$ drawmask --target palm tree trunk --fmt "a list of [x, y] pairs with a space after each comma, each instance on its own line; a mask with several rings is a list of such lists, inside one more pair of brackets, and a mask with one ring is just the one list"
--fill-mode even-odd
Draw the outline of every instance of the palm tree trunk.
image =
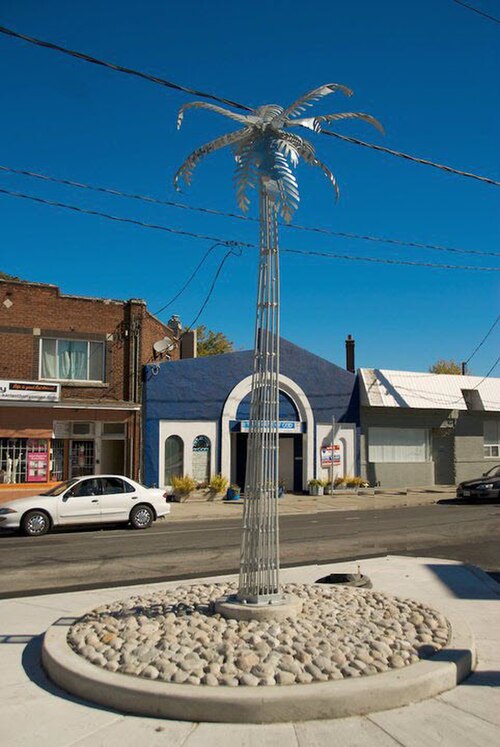
[[268, 189], [268, 180], [260, 178], [260, 253], [254, 351], [254, 364], [252, 382], [245, 493], [238, 599], [249, 603], [264, 604], [280, 601], [279, 578], [278, 476], [279, 460], [279, 271], [278, 234], [276, 204]]

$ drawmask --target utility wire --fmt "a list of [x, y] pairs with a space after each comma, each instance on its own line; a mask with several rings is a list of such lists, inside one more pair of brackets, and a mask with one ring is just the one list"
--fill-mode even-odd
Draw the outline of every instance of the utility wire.
[[368, 142], [349, 136], [339, 134], [335, 132], [322, 129], [321, 134], [337, 138], [341, 140], [366, 147], [378, 151], [382, 152], [424, 165], [427, 165], [446, 172], [455, 174], [460, 176], [477, 180], [495, 186], [500, 186], [500, 181], [487, 177], [464, 171], [428, 160], [401, 152]]
[[459, 5], [464, 7], [488, 19], [500, 24], [500, 19], [495, 17], [480, 10], [460, 0], [451, 0]]
[[476, 347], [465, 362], [466, 366], [482, 346], [486, 341], [500, 320], [500, 315], [498, 315], [496, 319], [486, 334], [481, 341]]
[[282, 252], [337, 259], [356, 261], [364, 261], [374, 263], [393, 265], [401, 265], [439, 269], [454, 270], [458, 269], [462, 270], [477, 271], [500, 272], [500, 268], [477, 266], [451, 265], [413, 261], [387, 259], [349, 255], [325, 252], [313, 250], [305, 250], [284, 248], [280, 250]]
[[[156, 198], [148, 195], [124, 192], [115, 188], [100, 186], [73, 180], [54, 177], [43, 173], [10, 167], [0, 164], [0, 171], [20, 175], [77, 188], [142, 201], [153, 204], [237, 219], [242, 221], [259, 223], [259, 219], [244, 215], [200, 206], [195, 206], [184, 203]], [[500, 257], [500, 252], [455, 248], [446, 246], [406, 241], [391, 238], [337, 231], [321, 227], [315, 227], [279, 222], [280, 226], [291, 229], [350, 239], [366, 241], [420, 249], [465, 254]]]
[[160, 85], [196, 96], [217, 101], [236, 108], [248, 111], [252, 111], [252, 109], [240, 103], [216, 95], [193, 89], [153, 75], [96, 58], [85, 53], [69, 49], [60, 45], [23, 34], [15, 31], [7, 27], [0, 25], [0, 33], [16, 39], [20, 39], [34, 45], [62, 53], [75, 58], [122, 73], [140, 78]]
[[[197, 239], [208, 240], [228, 246], [250, 248], [257, 249], [257, 245], [236, 240], [228, 240], [203, 234], [173, 228], [162, 225], [148, 223], [134, 219], [116, 216], [110, 214], [66, 204], [0, 188], [0, 194], [31, 200], [44, 205], [66, 209], [107, 219], [118, 222], [122, 222], [149, 229], [165, 231], [169, 233], [182, 235]], [[297, 253], [306, 255], [340, 259], [348, 259], [358, 261], [366, 261], [387, 264], [418, 266], [446, 269], [458, 269], [478, 271], [500, 272], [500, 268], [476, 266], [450, 265], [386, 259], [337, 254], [308, 250], [282, 249], [283, 252]]]
[[158, 315], [175, 302], [189, 285], [196, 275], [198, 271], [201, 267], [210, 254], [216, 247], [224, 245], [218, 242], [210, 246], [203, 256], [199, 263], [191, 274], [188, 279], [176, 294], [163, 306], [152, 314], [156, 315], [154, 316]]
[[217, 237], [169, 227], [157, 224], [152, 224], [130, 218], [116, 216], [106, 213], [83, 208], [73, 205], [45, 199], [27, 194], [0, 188], [0, 194], [3, 194], [36, 202], [45, 205], [69, 210], [85, 214], [101, 217], [110, 220], [134, 225], [146, 228], [163, 231], [173, 234], [181, 235], [199, 239], [207, 240], [229, 246], [239, 246], [255, 248], [254, 244], [245, 243], [240, 241], [225, 240]]
[[[209, 240], [230, 247], [236, 247], [258, 249], [256, 244], [234, 240], [225, 239], [169, 227], [163, 225], [146, 223], [135, 219], [120, 217], [101, 212], [67, 204], [44, 199], [30, 195], [0, 188], [0, 194], [30, 200], [48, 206], [71, 210], [79, 213], [91, 215], [115, 221], [155, 230], [165, 231], [171, 234], [176, 234], [204, 240]], [[374, 263], [394, 265], [401, 265], [451, 270], [461, 270], [491, 272], [500, 272], [500, 268], [495, 267], [452, 265], [411, 261], [386, 259], [330, 253], [310, 250], [289, 249], [285, 248], [281, 252], [302, 254], [308, 256], [317, 256], [334, 259], [344, 259], [354, 261], [365, 261]]]
[[189, 332], [194, 326], [199, 319], [201, 315], [208, 303], [213, 293], [219, 276], [226, 262], [230, 256], [241, 256], [241, 250], [237, 251], [230, 249], [221, 261], [216, 272], [208, 293], [197, 314], [191, 323], [183, 333], [181, 337]]
[[[130, 75], [138, 77], [163, 86], [204, 98], [210, 99], [242, 110], [252, 112], [252, 108], [238, 102], [177, 84], [162, 78], [130, 68], [107, 62], [78, 51], [72, 50], [56, 44], [17, 32], [7, 27], [0, 25], [0, 33], [23, 41], [68, 55], [84, 61]], [[431, 166], [457, 175], [475, 179], [496, 186], [500, 186], [500, 182], [491, 178], [477, 175], [410, 155], [333, 132], [322, 129], [321, 134], [329, 135], [351, 143], [367, 147], [425, 165]], [[498, 20], [492, 17], [492, 20]]]

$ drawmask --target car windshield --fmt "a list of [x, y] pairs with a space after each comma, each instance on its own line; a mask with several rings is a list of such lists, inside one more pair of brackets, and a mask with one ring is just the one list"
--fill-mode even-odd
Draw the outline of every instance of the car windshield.
[[72, 480], [68, 480], [58, 484], [44, 493], [41, 493], [41, 495], [46, 496], [58, 496], [68, 488], [73, 485], [78, 481], [72, 478]]
[[495, 466], [487, 472], [486, 471], [485, 476], [492, 477], [496, 477], [500, 476], [500, 466]]

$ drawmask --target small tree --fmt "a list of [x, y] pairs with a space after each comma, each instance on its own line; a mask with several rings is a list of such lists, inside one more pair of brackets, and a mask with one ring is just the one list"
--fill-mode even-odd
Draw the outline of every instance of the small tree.
[[433, 365], [429, 367], [429, 372], [437, 374], [445, 374], [460, 375], [462, 372], [461, 365], [453, 360], [449, 360], [441, 359], [436, 361]]
[[207, 329], [204, 325], [200, 325], [197, 329], [197, 355], [201, 357], [213, 355], [218, 355], [231, 352], [233, 351], [233, 343], [221, 332], [215, 332]]

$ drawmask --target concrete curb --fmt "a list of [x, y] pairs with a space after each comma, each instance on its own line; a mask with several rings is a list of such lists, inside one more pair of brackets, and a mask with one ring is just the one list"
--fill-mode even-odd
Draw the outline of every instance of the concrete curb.
[[396, 708], [433, 697], [453, 688], [473, 671], [476, 665], [476, 650], [473, 636], [465, 621], [447, 614], [452, 630], [449, 644], [433, 657], [401, 669], [355, 679], [298, 685], [267, 687], [215, 687], [175, 684], [152, 681], [128, 675], [110, 672], [92, 664], [74, 652], [67, 643], [68, 628], [74, 620], [67, 623], [64, 618], [50, 627], [45, 634], [42, 650], [42, 664], [50, 679], [66, 691], [81, 698], [118, 711], [148, 716], [195, 722], [268, 723], [340, 718]]

